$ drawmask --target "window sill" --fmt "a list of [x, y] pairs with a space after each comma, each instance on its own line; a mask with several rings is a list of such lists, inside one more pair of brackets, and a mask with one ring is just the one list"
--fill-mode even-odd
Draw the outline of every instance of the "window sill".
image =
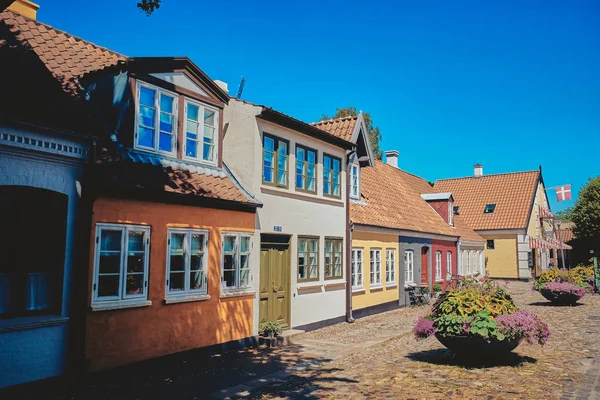
[[220, 296], [220, 298], [228, 298], [246, 296], [253, 296], [257, 293], [254, 289], [222, 289]]
[[364, 287], [356, 287], [352, 288], [352, 294], [364, 294], [366, 291]]
[[211, 296], [207, 294], [190, 294], [186, 295], [174, 296], [165, 297], [164, 304], [173, 304], [189, 302], [202, 301], [211, 299]]
[[14, 331], [26, 330], [47, 327], [61, 325], [68, 322], [70, 318], [59, 315], [42, 315], [38, 316], [20, 317], [4, 320], [0, 320], [0, 333]]
[[369, 289], [371, 290], [369, 291], [376, 291], [383, 290], [384, 288], [381, 284], [377, 284], [375, 285], [371, 285]]
[[325, 285], [325, 291], [329, 291], [342, 290], [346, 288], [346, 282], [344, 281], [333, 281], [331, 282], [326, 282]]
[[398, 285], [397, 283], [393, 283], [389, 282], [391, 283], [386, 283], [386, 288], [389, 289], [395, 288], [399, 286]]
[[132, 308], [147, 307], [152, 305], [152, 301], [143, 299], [145, 300], [139, 300], [127, 302], [116, 302], [96, 303], [91, 306], [92, 311], [103, 311], [123, 309]]

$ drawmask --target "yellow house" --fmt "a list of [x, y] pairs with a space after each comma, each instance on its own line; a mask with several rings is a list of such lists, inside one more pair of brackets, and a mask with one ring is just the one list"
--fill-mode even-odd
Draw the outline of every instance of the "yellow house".
[[[457, 211], [471, 228], [487, 241], [484, 253], [485, 267], [490, 277], [495, 278], [528, 280], [534, 277], [541, 271], [557, 264], [557, 251], [561, 246], [556, 237], [554, 229], [553, 216], [550, 210], [541, 170], [487, 175], [483, 176], [483, 166], [477, 163], [474, 167], [474, 176], [468, 177], [438, 180], [435, 184], [435, 192], [452, 192], [455, 198], [455, 204]], [[562, 243], [564, 249], [571, 248]]]

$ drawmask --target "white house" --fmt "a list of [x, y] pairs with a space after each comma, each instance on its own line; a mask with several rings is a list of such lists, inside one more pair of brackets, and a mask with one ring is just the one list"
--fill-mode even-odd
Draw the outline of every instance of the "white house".
[[243, 185], [264, 205], [257, 215], [255, 243], [260, 243], [261, 251], [255, 251], [254, 265], [259, 265], [254, 281], [257, 286], [255, 330], [266, 321], [277, 321], [289, 328], [310, 329], [344, 320], [346, 309], [346, 240], [348, 231], [347, 196], [347, 150], [353, 149], [353, 144], [296, 119], [266, 107], [232, 99], [224, 112], [225, 133], [223, 149], [224, 160]]

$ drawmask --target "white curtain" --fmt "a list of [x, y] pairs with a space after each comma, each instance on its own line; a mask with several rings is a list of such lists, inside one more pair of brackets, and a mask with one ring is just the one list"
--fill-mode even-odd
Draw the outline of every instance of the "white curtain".
[[26, 310], [30, 311], [37, 310], [42, 310], [50, 307], [50, 302], [49, 273], [28, 273], [27, 284]]

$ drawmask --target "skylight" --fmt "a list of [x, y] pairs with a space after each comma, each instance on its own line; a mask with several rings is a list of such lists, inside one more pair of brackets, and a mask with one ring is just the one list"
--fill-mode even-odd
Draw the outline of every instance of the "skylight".
[[488, 204], [485, 206], [484, 213], [485, 214], [489, 214], [494, 213], [494, 212], [496, 205], [494, 204]]

